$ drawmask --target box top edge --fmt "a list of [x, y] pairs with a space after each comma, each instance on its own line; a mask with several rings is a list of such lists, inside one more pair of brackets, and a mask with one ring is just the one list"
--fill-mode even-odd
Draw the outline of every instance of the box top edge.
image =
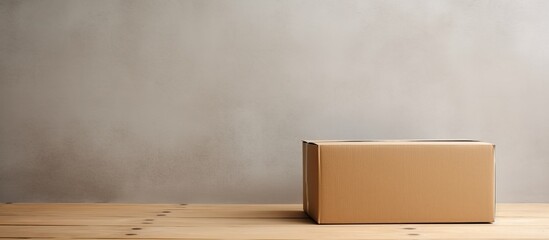
[[304, 143], [319, 145], [334, 145], [353, 144], [351, 145], [360, 144], [377, 144], [381, 143], [396, 144], [405, 144], [428, 143], [461, 143], [480, 144], [484, 144], [495, 145], [490, 143], [489, 143], [478, 140], [468, 139], [369, 139], [367, 140], [303, 140]]

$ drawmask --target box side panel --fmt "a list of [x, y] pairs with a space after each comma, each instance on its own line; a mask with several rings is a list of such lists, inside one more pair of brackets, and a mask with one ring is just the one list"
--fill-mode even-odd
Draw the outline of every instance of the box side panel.
[[306, 179], [307, 175], [307, 148], [308, 144], [306, 141], [302, 141], [302, 166], [303, 170], [302, 174], [303, 182], [303, 186], [302, 190], [303, 196], [303, 209], [306, 213], [307, 212], [308, 205], [307, 207], [308, 200], [308, 196], [306, 192], [307, 190], [307, 183]]
[[322, 223], [388, 223], [433, 222], [492, 222], [494, 217], [494, 170], [493, 145], [464, 144], [426, 145], [427, 144], [381, 145], [342, 145], [324, 146], [320, 148], [322, 157], [321, 166], [322, 171], [320, 188], [322, 205]]
[[308, 144], [304, 149], [304, 190], [304, 211], [313, 219], [318, 222], [319, 218], [319, 153], [319, 147], [314, 144]]

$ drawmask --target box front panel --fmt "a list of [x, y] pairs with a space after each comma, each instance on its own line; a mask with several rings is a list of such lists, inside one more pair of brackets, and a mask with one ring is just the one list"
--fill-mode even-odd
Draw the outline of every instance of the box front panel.
[[304, 147], [304, 174], [304, 190], [304, 200], [303, 207], [304, 205], [304, 210], [309, 216], [318, 221], [319, 217], [319, 157], [318, 146], [313, 144], [306, 144]]
[[385, 144], [320, 146], [321, 160], [320, 210], [323, 223], [370, 223], [423, 222], [492, 222], [494, 214], [494, 172], [493, 149], [492, 145], [466, 144], [438, 144], [419, 143], [415, 144]]

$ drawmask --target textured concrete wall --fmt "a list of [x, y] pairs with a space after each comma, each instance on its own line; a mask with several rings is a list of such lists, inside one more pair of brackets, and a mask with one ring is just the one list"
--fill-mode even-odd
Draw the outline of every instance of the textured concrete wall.
[[475, 138], [497, 143], [497, 201], [549, 201], [549, 36], [549, 1], [401, 1], [0, 1], [0, 201], [217, 202], [301, 202], [301, 139], [396, 138]]

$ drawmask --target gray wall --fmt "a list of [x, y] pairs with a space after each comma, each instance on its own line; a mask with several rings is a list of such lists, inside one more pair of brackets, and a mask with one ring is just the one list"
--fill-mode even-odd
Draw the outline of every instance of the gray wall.
[[301, 139], [414, 138], [475, 138], [497, 143], [497, 194], [499, 202], [549, 202], [549, 27], [549, 1], [403, 1], [0, 1], [0, 201], [139, 202], [256, 202], [297, 203], [301, 201]]

